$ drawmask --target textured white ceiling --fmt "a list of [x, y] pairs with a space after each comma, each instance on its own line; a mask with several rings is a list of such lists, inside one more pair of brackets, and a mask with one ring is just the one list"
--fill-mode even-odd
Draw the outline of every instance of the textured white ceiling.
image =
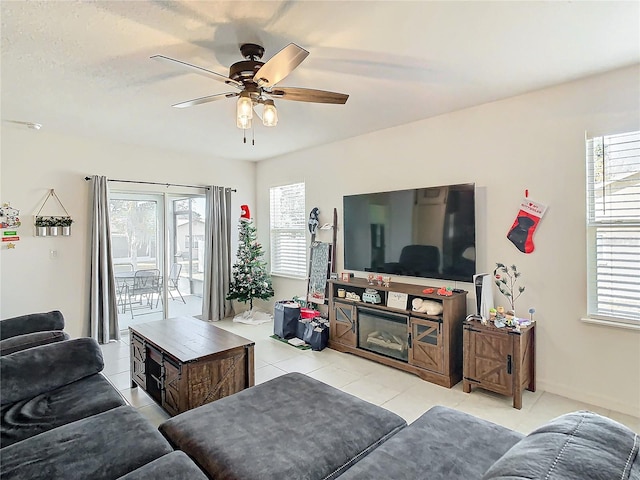
[[[39, 122], [44, 129], [123, 142], [200, 153], [223, 158], [257, 160], [406, 123], [640, 62], [640, 1], [573, 2], [343, 1], [216, 2], [202, 1], [106, 1], [84, 2], [58, 1], [2, 1], [0, 8], [2, 25], [1, 120]], [[153, 54], [165, 54], [227, 75], [230, 64], [240, 60], [239, 44], [251, 42], [265, 46], [264, 61], [292, 41], [310, 51], [309, 57], [279, 85], [321, 89], [350, 94], [347, 105], [328, 105], [276, 100], [280, 119], [277, 128], [255, 127], [255, 145], [242, 142], [242, 131], [235, 127], [235, 100], [229, 99], [184, 109], [171, 108], [170, 104], [230, 90], [222, 83], [148, 59]]]

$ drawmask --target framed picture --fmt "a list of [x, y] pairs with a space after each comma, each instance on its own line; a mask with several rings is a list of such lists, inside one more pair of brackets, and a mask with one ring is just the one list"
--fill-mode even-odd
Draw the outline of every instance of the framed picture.
[[407, 308], [408, 293], [395, 292], [389, 291], [387, 298], [387, 307], [400, 309], [405, 311]]
[[349, 282], [350, 278], [350, 274], [347, 272], [342, 272], [341, 275], [341, 280], [344, 282]]

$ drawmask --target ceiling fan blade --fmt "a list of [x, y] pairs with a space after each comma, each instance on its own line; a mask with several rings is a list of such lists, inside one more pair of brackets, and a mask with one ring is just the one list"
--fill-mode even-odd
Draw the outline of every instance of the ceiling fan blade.
[[350, 95], [320, 90], [292, 87], [279, 87], [268, 93], [268, 94], [274, 97], [286, 100], [320, 103], [339, 104], [345, 104], [349, 96]]
[[191, 100], [172, 105], [172, 107], [179, 108], [184, 108], [201, 104], [208, 103], [226, 98], [230, 98], [238, 96], [238, 93], [234, 92], [227, 92], [225, 93], [217, 94], [198, 98]]
[[254, 77], [254, 81], [261, 87], [272, 87], [287, 76], [309, 55], [308, 51], [293, 43], [290, 43], [271, 58], [257, 71]]
[[42, 128], [42, 124], [34, 122], [21, 121], [15, 120], [3, 120], [3, 122], [13, 124], [24, 126], [25, 126], [31, 129], [39, 130]]
[[226, 76], [213, 71], [208, 70], [204, 68], [162, 55], [154, 55], [149, 58], [159, 61], [167, 63], [177, 64], [190, 70], [191, 72], [206, 76], [226, 83], [238, 87], [242, 87], [241, 83]]

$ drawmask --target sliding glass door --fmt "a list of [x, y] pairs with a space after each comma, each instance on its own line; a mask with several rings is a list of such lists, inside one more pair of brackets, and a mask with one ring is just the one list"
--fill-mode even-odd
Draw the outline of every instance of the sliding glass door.
[[202, 313], [202, 294], [204, 259], [203, 245], [205, 226], [204, 210], [205, 198], [200, 195], [148, 194], [129, 192], [112, 192], [110, 198], [110, 216], [113, 264], [116, 284], [120, 330], [127, 329], [130, 325], [184, 315], [194, 316]]
[[205, 201], [205, 196], [192, 196], [184, 197], [168, 196], [169, 214], [169, 251], [170, 261], [167, 287], [168, 301], [168, 318], [183, 315], [200, 315], [202, 311], [202, 298], [204, 275], [204, 269]]

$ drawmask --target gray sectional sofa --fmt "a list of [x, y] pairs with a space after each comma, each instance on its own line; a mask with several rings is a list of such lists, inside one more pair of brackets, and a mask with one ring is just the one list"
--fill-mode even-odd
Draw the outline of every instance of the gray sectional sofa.
[[[25, 338], [10, 343], [8, 351], [3, 343], [20, 335], [42, 334], [36, 329], [10, 336], [0, 320], [0, 402], [1, 406], [0, 479], [174, 479], [178, 480], [219, 479], [428, 479], [432, 480], [483, 479], [604, 479], [640, 480], [639, 436], [617, 422], [590, 412], [576, 412], [559, 417], [526, 436], [459, 411], [435, 406], [410, 425], [397, 415], [299, 373], [288, 374], [169, 419], [157, 429], [125, 401], [100, 372], [103, 365], [100, 348], [91, 338], [69, 339], [62, 334], [38, 335], [46, 343], [39, 346]], [[17, 343], [30, 348], [16, 349]], [[61, 332], [59, 323], [54, 331]]]

